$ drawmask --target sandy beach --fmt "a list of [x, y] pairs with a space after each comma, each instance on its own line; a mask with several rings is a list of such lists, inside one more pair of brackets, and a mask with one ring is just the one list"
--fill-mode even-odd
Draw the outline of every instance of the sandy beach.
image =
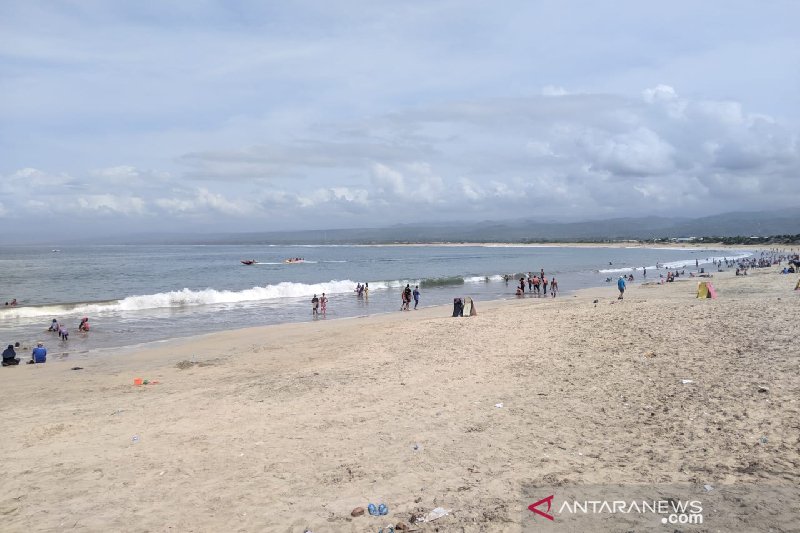
[[[696, 279], [681, 278], [674, 283], [631, 286], [621, 302], [613, 285], [562, 297], [477, 303], [478, 317], [452, 318], [444, 306], [374, 317], [252, 328], [163, 343], [101, 356], [0, 369], [3, 460], [0, 469], [0, 528], [4, 531], [372, 531], [401, 522], [418, 531], [517, 531], [530, 526], [528, 484], [547, 487], [581, 484], [684, 484], [775, 488], [788, 496], [772, 507], [743, 505], [742, 516], [705, 516], [709, 531], [797, 531], [800, 476], [800, 385], [797, 350], [800, 291], [793, 291], [798, 275], [781, 275], [773, 268], [752, 271], [747, 277], [714, 274], [718, 299], [696, 300]], [[371, 503], [386, 503], [389, 515], [351, 517], [351, 510]], [[430, 523], [411, 523], [438, 506], [450, 513]], [[137, 376], [158, 383], [134, 387]]]

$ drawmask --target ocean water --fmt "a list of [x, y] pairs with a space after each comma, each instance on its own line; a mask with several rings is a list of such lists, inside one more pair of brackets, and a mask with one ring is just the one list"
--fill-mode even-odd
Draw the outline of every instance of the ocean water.
[[[41, 340], [56, 357], [81, 358], [119, 347], [250, 326], [312, 320], [310, 299], [325, 292], [329, 300], [326, 320], [399, 311], [402, 287], [420, 285], [422, 306], [452, 303], [453, 297], [472, 296], [480, 310], [480, 301], [513, 298], [520, 273], [544, 271], [548, 279], [556, 276], [562, 297], [576, 289], [607, 284], [606, 279], [633, 272], [637, 283], [643, 281], [642, 268], [646, 267], [651, 281], [669, 268], [695, 269], [695, 261], [705, 268], [714, 259], [747, 257], [750, 253], [744, 251], [703, 249], [518, 246], [356, 246], [184, 245], [66, 246], [57, 251], [41, 246], [0, 246], [0, 345], [18, 342], [27, 347]], [[66, 343], [45, 330], [53, 318], [66, 323], [71, 335]], [[357, 282], [369, 282], [369, 299], [359, 298], [354, 291]], [[89, 317], [92, 328], [88, 335], [76, 331], [81, 317]], [[284, 258], [303, 257], [304, 263], [284, 264]], [[16, 308], [1, 305], [15, 297], [19, 302]], [[241, 259], [256, 259], [257, 265], [242, 265]], [[505, 274], [512, 276], [508, 284], [502, 279]], [[616, 293], [612, 283], [608, 292]]]

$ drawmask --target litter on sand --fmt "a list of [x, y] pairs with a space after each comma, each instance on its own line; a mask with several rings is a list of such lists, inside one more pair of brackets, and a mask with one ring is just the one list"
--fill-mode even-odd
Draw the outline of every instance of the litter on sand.
[[682, 379], [681, 382], [683, 384], [690, 384], [694, 383], [694, 381], [690, 379]]
[[450, 514], [450, 511], [445, 509], [441, 507], [437, 507], [430, 511], [424, 518], [424, 522], [428, 522], [433, 521]]
[[503, 403], [499, 403], [495, 404], [495, 407], [498, 408], [503, 408]]

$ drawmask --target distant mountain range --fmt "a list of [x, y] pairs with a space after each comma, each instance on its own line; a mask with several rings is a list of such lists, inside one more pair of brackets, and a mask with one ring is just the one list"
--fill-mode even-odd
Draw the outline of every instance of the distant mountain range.
[[[368, 228], [190, 235], [185, 234], [132, 236], [124, 239], [130, 242], [208, 244], [351, 244], [494, 242], [514, 243], [535, 242], [561, 242], [643, 240], [708, 236], [717, 237], [791, 235], [800, 234], [800, 209], [765, 212], [742, 212], [719, 214], [695, 219], [656, 217], [622, 218], [565, 223], [547, 222], [525, 219], [460, 223], [426, 224], [406, 224], [380, 228]], [[120, 238], [116, 237], [113, 242], [119, 242]]]
[[[163, 233], [117, 234], [105, 237], [59, 240], [58, 244], [322, 244], [471, 243], [599, 242], [699, 237], [763, 237], [800, 234], [800, 209], [786, 209], [767, 212], [735, 212], [696, 218], [659, 217], [618, 218], [564, 223], [527, 219], [449, 223], [415, 223], [376, 228], [332, 229], [235, 233]], [[0, 242], [33, 242], [46, 243], [45, 239], [24, 240], [12, 235], [0, 235]]]

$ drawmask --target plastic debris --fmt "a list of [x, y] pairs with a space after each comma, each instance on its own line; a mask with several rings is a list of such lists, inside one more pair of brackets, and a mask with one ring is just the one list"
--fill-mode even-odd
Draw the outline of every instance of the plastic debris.
[[704, 485], [704, 489], [706, 492], [710, 492], [715, 489], [714, 488], [714, 487], [708, 484], [706, 484]]
[[694, 381], [690, 379], [682, 379], [681, 382], [683, 384], [690, 384], [694, 383]]
[[451, 512], [441, 507], [437, 507], [428, 513], [424, 519], [425, 522], [428, 522], [436, 520], [449, 514]]
[[135, 443], [139, 441], [140, 439], [141, 438], [137, 435], [134, 435], [132, 438], [132, 442]]
[[503, 408], [503, 403], [499, 403], [495, 404], [495, 407], [498, 408]]

